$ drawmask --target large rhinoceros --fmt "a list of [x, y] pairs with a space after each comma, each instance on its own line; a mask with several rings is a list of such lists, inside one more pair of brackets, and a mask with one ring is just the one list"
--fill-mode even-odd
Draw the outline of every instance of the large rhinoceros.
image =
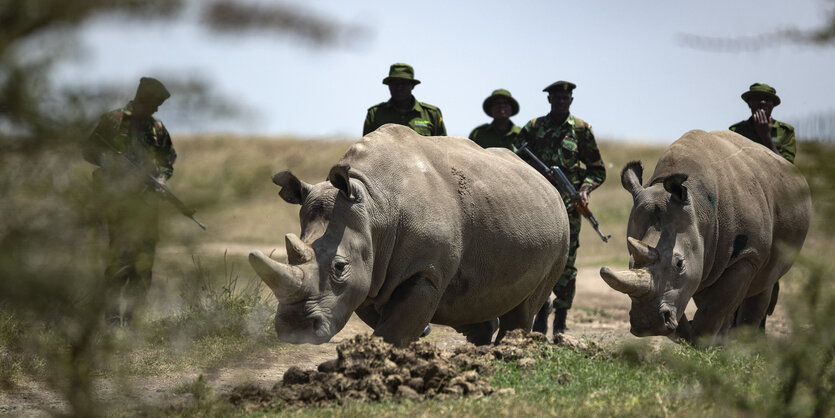
[[331, 170], [327, 180], [311, 186], [287, 171], [278, 172], [272, 180], [281, 187], [279, 194], [287, 203], [300, 204], [301, 237], [285, 235], [288, 264], [277, 262], [257, 251], [250, 253], [249, 263], [280, 300], [274, 325], [280, 340], [293, 343], [324, 343], [345, 326], [353, 311], [386, 341], [401, 346], [417, 339], [428, 322], [452, 326], [477, 345], [491, 342], [497, 316], [501, 321], [497, 341], [509, 330], [531, 328], [533, 316], [546, 299], [565, 266], [568, 244], [568, 222], [562, 199], [546, 179], [508, 149], [483, 149], [464, 137], [424, 137], [401, 125], [385, 125], [353, 145]]
[[[794, 253], [802, 247], [809, 225], [811, 206], [809, 188], [804, 178], [793, 165], [761, 145], [730, 131], [707, 132], [695, 130], [686, 133], [662, 154], [650, 179], [642, 186], [642, 168], [639, 161], [630, 163], [622, 170], [621, 183], [634, 199], [627, 229], [627, 244], [630, 255], [630, 270], [617, 273], [604, 266], [599, 273], [609, 286], [630, 296], [632, 300], [630, 315], [631, 331], [636, 336], [662, 335], [707, 345], [712, 344], [719, 331], [735, 326], [764, 324], [775, 284], [792, 266]], [[697, 310], [691, 322], [686, 319], [683, 312], [692, 296]]]

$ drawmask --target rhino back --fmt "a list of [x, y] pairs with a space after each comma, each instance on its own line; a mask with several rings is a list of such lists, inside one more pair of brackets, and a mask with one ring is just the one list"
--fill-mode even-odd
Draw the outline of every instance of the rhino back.
[[554, 188], [530, 166], [508, 150], [484, 149], [466, 138], [448, 137], [423, 137], [400, 125], [387, 125], [370, 134], [349, 149], [340, 163], [348, 164], [363, 176], [376, 207], [373, 227], [383, 248], [376, 248], [375, 270], [379, 276], [374, 281], [384, 280], [379, 297], [384, 298], [401, 282], [417, 272], [428, 268], [437, 271], [445, 292], [435, 321], [465, 323], [473, 319], [468, 315], [484, 316], [485, 312], [473, 313], [472, 306], [494, 306], [499, 310], [516, 305], [533, 291], [532, 283], [541, 280], [567, 252], [568, 228], [563, 202]]
[[759, 266], [763, 265], [771, 255], [776, 239], [797, 249], [802, 245], [808, 228], [810, 208], [809, 190], [805, 180], [796, 168], [777, 154], [758, 144], [728, 130], [708, 132], [696, 130], [687, 133], [669, 147], [659, 160], [649, 184], [675, 173], [687, 173], [689, 190], [698, 214], [700, 229], [706, 239], [705, 267], [706, 285], [720, 274], [735, 258], [747, 255]]

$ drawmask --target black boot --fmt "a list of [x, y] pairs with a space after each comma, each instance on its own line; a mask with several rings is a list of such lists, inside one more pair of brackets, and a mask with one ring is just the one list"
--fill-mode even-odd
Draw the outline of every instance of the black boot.
[[565, 333], [566, 329], [567, 308], [556, 308], [555, 311], [553, 325], [553, 331], [555, 335]]
[[420, 336], [420, 338], [422, 338], [428, 336], [431, 332], [431, 324], [427, 324], [424, 329]]
[[548, 317], [551, 312], [551, 305], [547, 300], [538, 312], [533, 323], [532, 332], [539, 332], [543, 334], [547, 334], [547, 321]]

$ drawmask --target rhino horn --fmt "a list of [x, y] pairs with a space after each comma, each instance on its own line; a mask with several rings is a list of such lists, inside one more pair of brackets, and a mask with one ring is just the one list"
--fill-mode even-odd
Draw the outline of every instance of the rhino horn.
[[249, 254], [249, 262], [258, 275], [270, 288], [281, 303], [293, 303], [302, 300], [306, 293], [306, 288], [304, 280], [304, 273], [299, 267], [293, 266], [278, 262], [266, 256], [259, 251], [254, 251]]
[[314, 253], [313, 249], [302, 241], [299, 237], [292, 233], [285, 234], [285, 244], [287, 252], [288, 262], [292, 265], [296, 265], [305, 263], [309, 261], [313, 258]]
[[659, 258], [659, 253], [656, 249], [641, 241], [631, 237], [627, 237], [627, 244], [629, 252], [632, 257], [636, 267], [647, 266], [655, 263]]
[[615, 290], [626, 294], [633, 297], [640, 297], [648, 293], [651, 289], [651, 280], [646, 271], [642, 270], [630, 270], [618, 272], [614, 272], [610, 268], [603, 266], [600, 271], [600, 275], [607, 284]]

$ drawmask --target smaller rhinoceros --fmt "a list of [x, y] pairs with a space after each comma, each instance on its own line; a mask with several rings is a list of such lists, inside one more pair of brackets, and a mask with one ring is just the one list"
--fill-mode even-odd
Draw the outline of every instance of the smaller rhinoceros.
[[[630, 270], [617, 273], [604, 266], [599, 273], [609, 286], [630, 296], [632, 300], [630, 315], [631, 332], [638, 336], [663, 335], [709, 345], [721, 330], [740, 325], [764, 326], [769, 307], [773, 308], [772, 291], [778, 281], [791, 267], [794, 255], [802, 246], [809, 226], [811, 207], [810, 192], [805, 179], [793, 165], [761, 145], [730, 131], [707, 132], [695, 130], [686, 133], [662, 154], [650, 179], [642, 187], [642, 168], [639, 161], [630, 163], [622, 170], [621, 184], [633, 196], [633, 207], [627, 226], [627, 245], [630, 256]], [[692, 297], [697, 309], [691, 322], [684, 315], [684, 309]]]
[[250, 263], [279, 299], [275, 325], [279, 340], [295, 343], [325, 343], [344, 326], [354, 312], [386, 341], [401, 346], [417, 339], [428, 322], [452, 326], [475, 344], [490, 343], [496, 318], [500, 318], [498, 341], [507, 331], [520, 328], [530, 330], [534, 314], [547, 298], [564, 267], [568, 248], [568, 220], [562, 199], [546, 179], [508, 149], [483, 149], [466, 138], [420, 136], [409, 128], [397, 125], [385, 125], [354, 144], [331, 170], [327, 180], [311, 186], [285, 170], [272, 178], [281, 188], [279, 195], [289, 203], [300, 204], [301, 236], [285, 235], [288, 263], [280, 263], [256, 251], [250, 254]]

